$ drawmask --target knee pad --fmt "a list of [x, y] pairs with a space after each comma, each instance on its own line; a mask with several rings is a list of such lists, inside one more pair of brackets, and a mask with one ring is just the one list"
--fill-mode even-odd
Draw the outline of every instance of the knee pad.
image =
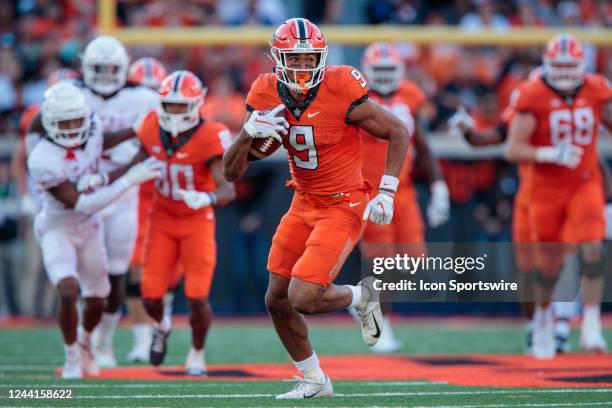
[[129, 282], [129, 280], [128, 279], [126, 286], [126, 296], [129, 298], [140, 298], [141, 296], [141, 292], [140, 283]]

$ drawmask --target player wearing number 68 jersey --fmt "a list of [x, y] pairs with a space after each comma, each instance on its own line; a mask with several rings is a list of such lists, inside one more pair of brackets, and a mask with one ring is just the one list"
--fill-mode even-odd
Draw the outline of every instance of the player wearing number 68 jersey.
[[229, 131], [223, 124], [203, 120], [199, 114], [206, 90], [195, 75], [187, 71], [175, 71], [163, 80], [159, 88], [160, 105], [157, 111], [149, 113], [136, 131], [142, 145], [139, 155], [155, 157], [164, 163], [163, 177], [156, 181], [152, 206], [149, 213], [149, 226], [144, 246], [141, 290], [145, 308], [156, 324], [150, 355], [151, 364], [158, 365], [162, 363], [166, 350], [166, 341], [170, 332], [169, 323], [163, 319], [163, 297], [167, 292], [178, 263], [182, 265], [185, 281], [185, 292], [191, 312], [192, 346], [187, 358], [186, 367], [188, 374], [201, 375], [205, 372], [203, 352], [205, 338], [212, 316], [208, 296], [216, 262], [215, 226], [213, 206], [226, 204], [235, 197], [234, 185], [223, 178], [221, 163], [224, 147], [229, 140]]
[[[583, 349], [600, 351], [606, 348], [601, 332], [599, 313], [604, 268], [601, 247], [605, 232], [604, 209], [605, 202], [597, 151], [598, 128], [600, 123], [612, 127], [612, 86], [602, 75], [584, 74], [584, 57], [580, 43], [567, 34], [561, 34], [548, 42], [543, 59], [543, 75], [527, 80], [515, 92], [513, 107], [515, 112], [509, 127], [507, 158], [512, 161], [531, 162], [529, 190], [529, 223], [535, 250], [535, 267], [538, 272], [541, 296], [534, 316], [535, 326], [541, 321], [543, 325], [552, 326], [552, 312], [548, 306], [554, 283], [562, 265], [564, 253], [572, 247], [563, 243], [577, 243], [581, 260], [583, 299], [585, 306], [581, 343]], [[538, 327], [534, 327], [534, 350], [539, 349], [539, 357], [554, 356], [554, 341], [550, 340], [551, 330], [544, 330], [547, 336], [539, 336]]]
[[[288, 153], [291, 178], [289, 185], [296, 189], [292, 205], [282, 219], [273, 238], [268, 261], [269, 279], [266, 304], [278, 334], [298, 369], [304, 376], [292, 391], [278, 396], [281, 400], [331, 396], [333, 392], [330, 380], [323, 372], [307, 337], [307, 328], [302, 314], [324, 313], [355, 306], [361, 320], [363, 340], [370, 346], [377, 342], [383, 328], [379, 303], [368, 284], [374, 279], [368, 278], [355, 286], [341, 286], [332, 284], [347, 257], [359, 239], [367, 220], [380, 224], [389, 224], [393, 215], [393, 199], [399, 183], [398, 178], [408, 144], [408, 130], [401, 120], [368, 98], [368, 85], [360, 72], [349, 66], [326, 66], [327, 44], [319, 28], [306, 19], [296, 18], [285, 21], [276, 31], [270, 43], [272, 56], [276, 63], [275, 72], [260, 75], [252, 85], [246, 101], [248, 113], [245, 125], [224, 156], [224, 169], [227, 180], [237, 180], [246, 170], [252, 141], [257, 138], [272, 138], [282, 142]], [[362, 174], [360, 128], [376, 137], [388, 140], [386, 169], [382, 177], [378, 194], [370, 201], [368, 195], [370, 189]], [[286, 119], [277, 115], [285, 110]]]

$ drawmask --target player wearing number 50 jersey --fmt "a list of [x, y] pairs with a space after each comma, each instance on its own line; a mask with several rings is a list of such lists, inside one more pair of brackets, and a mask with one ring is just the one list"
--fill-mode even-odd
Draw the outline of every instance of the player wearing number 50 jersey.
[[535, 250], [535, 267], [538, 272], [541, 296], [535, 313], [533, 346], [539, 357], [552, 357], [555, 351], [552, 327], [552, 313], [549, 303], [553, 286], [562, 264], [564, 253], [568, 247], [561, 242], [577, 243], [581, 260], [583, 299], [585, 307], [580, 346], [589, 351], [601, 351], [607, 347], [602, 336], [599, 314], [604, 268], [602, 260], [601, 242], [604, 236], [605, 223], [603, 215], [605, 201], [597, 155], [597, 143], [599, 123], [612, 127], [612, 87], [602, 75], [584, 74], [584, 56], [580, 43], [569, 35], [563, 34], [551, 39], [544, 53], [543, 76], [526, 81], [517, 89], [514, 104], [515, 113], [509, 128], [509, 141], [506, 153], [508, 160], [531, 162], [529, 190], [526, 194], [530, 197], [529, 222]]
[[182, 264], [185, 280], [185, 293], [191, 311], [192, 345], [187, 358], [186, 369], [189, 375], [202, 375], [205, 371], [203, 351], [206, 334], [212, 317], [208, 296], [216, 262], [215, 225], [213, 206], [226, 204], [235, 197], [234, 185], [223, 178], [221, 161], [226, 143], [229, 139], [229, 131], [223, 124], [202, 120], [199, 114], [206, 90], [195, 75], [187, 71], [175, 71], [163, 80], [159, 88], [160, 105], [157, 111], [149, 113], [136, 131], [142, 145], [139, 156], [152, 156], [164, 163], [163, 176], [156, 181], [154, 195], [149, 215], [149, 224], [144, 246], [141, 289], [145, 308], [156, 324], [150, 354], [151, 364], [158, 365], [162, 363], [166, 352], [166, 341], [170, 333], [167, 320], [163, 320], [163, 297], [167, 292], [178, 263]]
[[[242, 176], [248, 166], [248, 153], [254, 138], [273, 138], [282, 142], [288, 153], [292, 180], [289, 184], [296, 190], [291, 206], [281, 221], [274, 236], [268, 260], [269, 280], [266, 304], [278, 334], [298, 369], [304, 376], [292, 391], [278, 396], [281, 400], [331, 396], [333, 392], [330, 379], [321, 370], [317, 357], [308, 341], [307, 328], [302, 314], [324, 313], [355, 306], [362, 322], [362, 337], [369, 346], [376, 343], [383, 329], [379, 302], [371, 296], [374, 290], [366, 288], [371, 278], [356, 286], [340, 286], [332, 284], [342, 265], [361, 235], [367, 219], [380, 224], [389, 224], [393, 214], [393, 201], [399, 182], [398, 178], [408, 145], [408, 130], [401, 120], [377, 104], [368, 100], [368, 85], [360, 72], [349, 66], [326, 66], [327, 44], [318, 27], [306, 19], [295, 18], [286, 21], [276, 31], [270, 43], [272, 56], [276, 63], [275, 72], [260, 75], [252, 85], [246, 101], [248, 113], [243, 130], [224, 155], [224, 169], [227, 180], [236, 180]], [[362, 176], [360, 127], [375, 137], [388, 140], [387, 160], [378, 195], [369, 202], [369, 185]], [[287, 118], [276, 116], [284, 108]]]

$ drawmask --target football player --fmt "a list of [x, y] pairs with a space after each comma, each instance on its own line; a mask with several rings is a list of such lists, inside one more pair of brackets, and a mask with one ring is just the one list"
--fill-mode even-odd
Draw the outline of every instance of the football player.
[[206, 91], [197, 77], [189, 71], [175, 71], [163, 80], [159, 88], [160, 101], [157, 110], [149, 113], [136, 131], [142, 146], [137, 158], [154, 157], [165, 163], [162, 177], [156, 181], [148, 228], [144, 246], [141, 290], [145, 309], [154, 321], [155, 327], [150, 352], [150, 362], [154, 365], [160, 365], [165, 358], [167, 342], [171, 329], [169, 320], [164, 318], [164, 296], [173, 283], [177, 264], [181, 263], [185, 281], [185, 292], [191, 313], [192, 343], [186, 362], [186, 372], [190, 375], [203, 375], [207, 371], [204, 359], [204, 343], [212, 315], [208, 297], [216, 263], [215, 222], [213, 206], [228, 204], [235, 196], [234, 184], [224, 180], [221, 162], [225, 147], [230, 141], [230, 132], [223, 124], [203, 120], [199, 113]]
[[[136, 126], [143, 117], [157, 106], [158, 97], [156, 92], [144, 86], [126, 86], [128, 74], [129, 60], [128, 54], [121, 42], [111, 36], [99, 36], [92, 40], [85, 49], [82, 58], [81, 68], [85, 87], [83, 91], [90, 108], [99, 115], [104, 133]], [[120, 308], [124, 300], [125, 288], [125, 278], [134, 249], [138, 227], [138, 188], [134, 187], [101, 214], [104, 227], [105, 243], [109, 260], [109, 270], [111, 289], [104, 314], [94, 337], [94, 345], [96, 357], [101, 367], [116, 367], [116, 361], [112, 346], [112, 339], [121, 315]], [[104, 152], [101, 167], [103, 172], [112, 171], [130, 162], [138, 151], [139, 147], [136, 139], [129, 139]]]
[[[400, 186], [394, 200], [394, 218], [390, 225], [367, 224], [363, 234], [362, 243], [363, 255], [368, 256], [368, 243], [387, 243], [392, 257], [400, 248], [395, 248], [394, 243], [410, 243], [409, 248], [402, 248], [419, 256], [425, 252], [424, 227], [418, 203], [418, 197], [410, 176], [413, 162], [421, 171], [430, 186], [430, 201], [426, 212], [430, 227], [435, 228], [448, 220], [450, 206], [448, 189], [442, 177], [441, 170], [437, 161], [434, 157], [418, 124], [419, 112], [426, 100], [425, 94], [415, 83], [404, 79], [404, 64], [395, 46], [385, 42], [370, 44], [365, 51], [362, 62], [362, 70], [370, 87], [370, 98], [381, 104], [403, 120], [407, 127], [413, 131], [409, 151], [400, 174]], [[373, 184], [384, 175], [387, 145], [387, 141], [376, 138], [364, 132], [362, 139], [364, 159], [362, 172], [366, 180]], [[385, 315], [384, 320], [385, 329], [372, 351], [386, 353], [398, 351], [401, 345], [394, 337], [389, 318]], [[390, 308], [390, 302], [382, 304]]]
[[[28, 169], [33, 180], [41, 192], [42, 210], [37, 214], [34, 224], [35, 233], [43, 254], [43, 261], [50, 280], [57, 290], [60, 298], [59, 321], [65, 343], [65, 362], [62, 374], [63, 378], [81, 378], [83, 374], [98, 375], [98, 367], [92, 354], [90, 339], [91, 333], [100, 320], [104, 307], [105, 298], [110, 290], [107, 272], [107, 264], [100, 222], [96, 212], [109, 205], [132, 187], [160, 175], [160, 167], [152, 161], [138, 164], [130, 168], [126, 167], [104, 176], [108, 185], [93, 192], [79, 193], [77, 187], [82, 176], [89, 174], [97, 174], [103, 146], [100, 118], [91, 112], [81, 91], [70, 82], [61, 82], [47, 89], [39, 118], [33, 121], [28, 131], [32, 135], [37, 134], [40, 139], [28, 157]], [[83, 330], [77, 345], [77, 314], [76, 303], [80, 292], [84, 299]]]
[[534, 319], [533, 352], [537, 358], [552, 358], [555, 352], [553, 313], [549, 304], [554, 286], [566, 253], [572, 248], [567, 243], [577, 243], [582, 273], [582, 288], [584, 309], [580, 340], [581, 348], [588, 351], [603, 351], [607, 347], [601, 331], [600, 310], [604, 271], [601, 243], [605, 232], [604, 207], [605, 203], [602, 179], [597, 153], [597, 140], [600, 121], [608, 127], [612, 126], [612, 87], [602, 75], [585, 74], [584, 54], [580, 42], [565, 33], [554, 38], [547, 44], [543, 59], [543, 75], [526, 81], [518, 87], [514, 105], [515, 114], [510, 123], [506, 156], [511, 161], [530, 162], [529, 222], [535, 251], [535, 268], [537, 272], [537, 302]]
[[[384, 327], [379, 301], [372, 287], [373, 277], [368, 277], [356, 285], [341, 286], [332, 284], [347, 257], [359, 239], [368, 219], [377, 224], [389, 224], [393, 216], [394, 197], [399, 185], [399, 176], [408, 144], [409, 130], [400, 119], [368, 98], [368, 85], [362, 74], [351, 66], [326, 66], [327, 44], [317, 25], [303, 18], [292, 18], [279, 26], [270, 43], [272, 56], [276, 64], [274, 73], [261, 74], [252, 85], [246, 101], [248, 111], [243, 129], [224, 155], [224, 174], [229, 181], [240, 179], [249, 165], [248, 156], [252, 141], [257, 138], [274, 138], [287, 149], [292, 180], [288, 184], [296, 190], [292, 204], [282, 219], [273, 238], [268, 261], [269, 283], [265, 301], [277, 333], [298, 369], [304, 377], [299, 379], [294, 389], [277, 397], [282, 400], [333, 396], [331, 380], [324, 373], [308, 339], [308, 330], [303, 314], [315, 314], [355, 307], [361, 321], [362, 338], [370, 346], [376, 344]], [[368, 194], [370, 189], [362, 174], [360, 129], [388, 142], [386, 170], [380, 181], [379, 193], [370, 201]], [[285, 110], [288, 119], [276, 115]]]
[[[140, 290], [140, 280], [142, 269], [142, 256], [144, 239], [148, 228], [148, 216], [154, 193], [154, 182], [150, 181], [140, 185], [138, 195], [138, 232], [130, 263], [130, 271], [126, 288], [126, 302], [128, 313], [132, 321], [133, 345], [127, 356], [129, 362], [145, 362], [149, 360], [149, 354], [152, 337], [152, 325], [143, 305]], [[157, 91], [162, 81], [167, 75], [164, 65], [156, 59], [149, 57], [137, 59], [130, 67], [128, 73], [128, 83], [134, 86], [144, 86]], [[171, 298], [166, 298], [167, 303], [171, 306]], [[172, 314], [166, 311], [167, 315]]]

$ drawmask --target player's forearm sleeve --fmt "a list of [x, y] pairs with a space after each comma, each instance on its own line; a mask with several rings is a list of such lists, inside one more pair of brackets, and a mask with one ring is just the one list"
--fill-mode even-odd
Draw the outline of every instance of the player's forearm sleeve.
[[98, 189], [92, 193], [80, 194], [78, 199], [74, 208], [76, 211], [88, 214], [92, 214], [101, 210], [112, 203], [132, 186], [126, 177], [121, 177], [113, 183], [107, 186]]

